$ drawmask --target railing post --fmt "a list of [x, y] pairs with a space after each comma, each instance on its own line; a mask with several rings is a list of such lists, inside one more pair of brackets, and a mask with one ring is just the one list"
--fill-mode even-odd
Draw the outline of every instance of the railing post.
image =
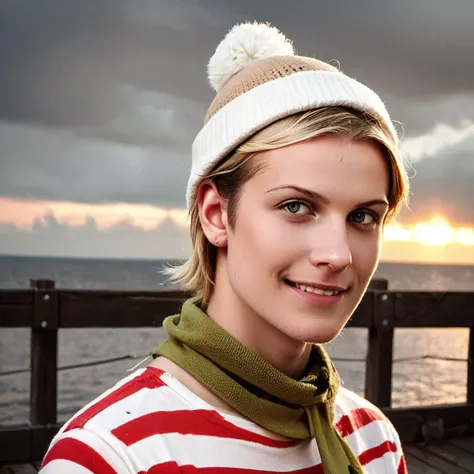
[[471, 327], [469, 331], [468, 355], [467, 374], [467, 403], [474, 405], [474, 327]]
[[388, 280], [383, 278], [373, 278], [370, 282], [368, 288], [370, 290], [382, 290], [380, 291], [388, 290]]
[[387, 408], [391, 406], [392, 390], [393, 341], [394, 337], [393, 318], [394, 308], [394, 304], [392, 296], [383, 290], [388, 290], [388, 281], [380, 279], [372, 282], [369, 288], [374, 290], [373, 311], [373, 318], [372, 325], [369, 329], [368, 348], [366, 363], [365, 394], [365, 398], [380, 408]]
[[57, 366], [58, 344], [58, 324], [59, 314], [58, 295], [55, 289], [55, 282], [51, 280], [30, 280], [30, 287], [34, 290], [33, 309], [33, 322], [31, 332], [31, 356], [30, 401], [30, 421], [32, 425], [45, 425], [57, 423]]

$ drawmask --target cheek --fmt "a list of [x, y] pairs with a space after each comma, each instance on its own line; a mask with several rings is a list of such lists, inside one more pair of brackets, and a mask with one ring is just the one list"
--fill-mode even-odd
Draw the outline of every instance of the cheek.
[[292, 233], [287, 224], [277, 217], [266, 212], [256, 215], [242, 217], [241, 221], [237, 223], [235, 232], [229, 246], [229, 261], [237, 259], [241, 261], [241, 270], [247, 273], [246, 268], [252, 268], [252, 275], [258, 274], [262, 271], [279, 272], [292, 263], [296, 257], [295, 251], [303, 247], [295, 241], [297, 236]]
[[354, 239], [352, 245], [352, 250], [353, 264], [357, 272], [363, 281], [370, 278], [377, 265], [380, 258], [382, 238], [379, 232], [373, 236], [361, 235]]

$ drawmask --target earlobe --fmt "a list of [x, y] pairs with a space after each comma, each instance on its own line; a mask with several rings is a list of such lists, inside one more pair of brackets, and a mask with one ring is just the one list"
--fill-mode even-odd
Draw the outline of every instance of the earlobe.
[[199, 215], [201, 224], [203, 231], [210, 243], [217, 247], [222, 248], [227, 246], [227, 208], [226, 204], [219, 194], [215, 185], [210, 179], [202, 183], [198, 192], [199, 208]]

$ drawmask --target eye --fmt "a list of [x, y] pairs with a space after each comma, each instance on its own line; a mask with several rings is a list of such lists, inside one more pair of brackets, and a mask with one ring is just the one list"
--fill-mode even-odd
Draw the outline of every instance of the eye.
[[360, 225], [366, 226], [377, 223], [379, 219], [378, 218], [374, 213], [366, 211], [360, 210], [356, 211], [354, 211], [350, 216], [350, 220]]
[[290, 201], [292, 202], [288, 202], [281, 206], [281, 209], [285, 210], [287, 213], [295, 215], [301, 215], [305, 214], [309, 211], [309, 207], [307, 205], [300, 201]]

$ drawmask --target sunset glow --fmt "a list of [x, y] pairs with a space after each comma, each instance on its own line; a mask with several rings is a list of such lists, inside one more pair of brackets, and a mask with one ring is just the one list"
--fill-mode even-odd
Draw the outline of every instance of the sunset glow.
[[[26, 201], [4, 198], [0, 198], [0, 223], [13, 224], [17, 227], [24, 230], [31, 230], [34, 220], [40, 219], [49, 214], [54, 215], [58, 222], [72, 226], [81, 226], [85, 224], [88, 217], [92, 217], [101, 231], [123, 222], [145, 230], [158, 228], [167, 218], [171, 219], [178, 227], [183, 228], [187, 226], [188, 222], [186, 209], [167, 209], [145, 204], [128, 204], [124, 203], [110, 204], [89, 204], [66, 202], [36, 201]], [[474, 245], [474, 226], [452, 226], [446, 218], [440, 215], [435, 215], [428, 220], [409, 225], [398, 223], [388, 224], [384, 231], [384, 240], [388, 242], [414, 242], [431, 246], [441, 246], [449, 244], [468, 245]]]
[[[141, 247], [143, 252], [148, 248], [154, 248], [156, 240], [152, 240], [150, 244], [141, 239], [148, 233], [159, 232], [163, 228], [163, 234], [152, 239], [164, 239], [171, 238], [176, 245], [187, 245], [189, 240], [187, 209], [167, 209], [145, 204], [91, 204], [67, 202], [14, 200], [0, 197], [0, 225], [4, 226], [0, 232], [10, 232], [15, 229], [25, 236], [29, 235], [35, 238], [36, 232], [46, 230], [54, 235], [58, 246], [67, 244], [62, 234], [56, 232], [56, 227], [81, 230], [91, 228], [96, 230], [93, 239], [111, 238], [117, 245], [119, 233], [131, 229], [135, 240], [127, 241], [126, 248]], [[383, 261], [425, 263], [474, 264], [474, 225], [457, 226], [450, 223], [448, 219], [441, 215], [434, 215], [425, 220], [412, 224], [396, 222], [387, 225], [384, 230], [384, 245], [381, 257]], [[168, 221], [177, 227], [177, 234], [169, 234], [170, 228], [162, 227]], [[121, 247], [116, 251], [122, 253]]]
[[384, 237], [384, 241], [413, 242], [433, 246], [441, 246], [449, 244], [470, 245], [474, 245], [474, 231], [473, 227], [454, 227], [450, 225], [447, 219], [439, 215], [435, 215], [431, 220], [417, 223], [408, 227], [401, 224], [390, 224], [385, 228]]
[[186, 210], [180, 209], [167, 209], [145, 204], [129, 204], [125, 203], [103, 204], [91, 204], [68, 202], [40, 201], [26, 201], [4, 198], [0, 198], [0, 223], [13, 224], [17, 227], [24, 230], [31, 230], [35, 219], [42, 220], [45, 215], [54, 215], [58, 222], [72, 226], [84, 226], [88, 218], [93, 217], [99, 230], [105, 230], [123, 222], [145, 230], [156, 229], [169, 217], [178, 227], [186, 227]]

